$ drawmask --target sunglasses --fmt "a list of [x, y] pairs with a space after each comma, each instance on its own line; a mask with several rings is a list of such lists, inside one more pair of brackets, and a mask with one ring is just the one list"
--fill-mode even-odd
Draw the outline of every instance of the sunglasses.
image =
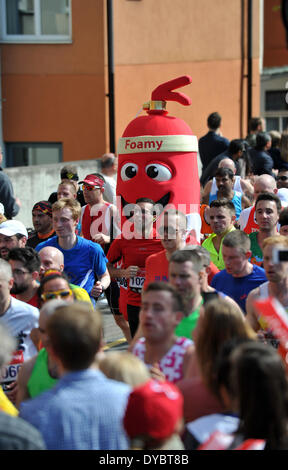
[[88, 191], [92, 191], [96, 189], [100, 189], [99, 186], [95, 185], [96, 186], [86, 184], [82, 184], [82, 188], [84, 191], [84, 189]]
[[276, 178], [279, 182], [279, 180], [282, 181], [287, 181], [288, 180], [288, 176], [277, 176]]
[[51, 300], [56, 299], [60, 297], [60, 298], [64, 299], [68, 297], [72, 294], [72, 290], [70, 289], [68, 290], [61, 290], [48, 292], [44, 293], [41, 295], [41, 299], [45, 302]]

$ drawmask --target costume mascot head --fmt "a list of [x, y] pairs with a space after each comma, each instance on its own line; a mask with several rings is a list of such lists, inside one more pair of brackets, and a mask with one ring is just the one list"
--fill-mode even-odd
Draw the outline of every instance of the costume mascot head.
[[191, 104], [191, 99], [182, 93], [171, 91], [190, 84], [192, 80], [190, 76], [182, 76], [173, 80], [163, 83], [152, 92], [151, 100], [142, 107], [148, 114], [136, 118], [128, 124], [118, 144], [118, 165], [117, 186], [118, 206], [120, 200], [122, 225], [128, 216], [138, 198], [145, 197], [150, 198], [156, 203], [160, 213], [164, 207], [177, 209], [187, 214], [188, 228], [199, 241], [201, 222], [199, 214], [200, 204], [200, 186], [197, 161], [198, 141], [187, 124], [181, 119], [168, 115], [166, 108], [166, 101], [175, 101], [186, 106]]

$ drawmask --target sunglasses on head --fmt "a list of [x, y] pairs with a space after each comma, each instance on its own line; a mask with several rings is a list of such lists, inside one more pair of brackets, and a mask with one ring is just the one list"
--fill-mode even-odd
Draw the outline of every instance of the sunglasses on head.
[[41, 295], [41, 299], [46, 302], [47, 301], [59, 298], [59, 297], [63, 299], [64, 299], [70, 296], [72, 293], [71, 289], [67, 290], [64, 290], [52, 291], [44, 293]]

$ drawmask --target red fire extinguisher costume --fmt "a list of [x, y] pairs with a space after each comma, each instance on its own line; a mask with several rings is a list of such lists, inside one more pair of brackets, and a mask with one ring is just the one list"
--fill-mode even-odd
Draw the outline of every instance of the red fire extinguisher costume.
[[143, 197], [151, 198], [157, 204], [160, 209], [173, 207], [187, 214], [188, 227], [199, 241], [200, 236], [201, 220], [199, 215], [200, 205], [200, 186], [197, 161], [198, 141], [187, 124], [181, 119], [168, 115], [166, 109], [166, 101], [175, 101], [186, 106], [191, 104], [190, 98], [183, 94], [171, 91], [191, 83], [192, 79], [188, 76], [183, 76], [160, 85], [152, 92], [151, 101], [142, 106], [148, 115], [138, 117], [128, 124], [118, 145], [118, 158], [117, 194], [121, 207], [121, 219], [123, 225], [137, 199]]

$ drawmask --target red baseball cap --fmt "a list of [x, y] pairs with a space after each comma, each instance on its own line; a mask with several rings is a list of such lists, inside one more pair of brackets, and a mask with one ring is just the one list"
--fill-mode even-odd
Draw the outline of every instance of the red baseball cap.
[[124, 427], [128, 435], [131, 439], [145, 435], [149, 436], [154, 439], [161, 440], [170, 437], [174, 432], [179, 421], [183, 416], [183, 396], [176, 386], [168, 382], [159, 382], [154, 380], [150, 380], [144, 384], [134, 388], [129, 397], [125, 415], [123, 421]]
[[84, 180], [79, 182], [79, 184], [85, 183], [92, 186], [95, 186], [95, 188], [101, 188], [104, 186], [105, 182], [103, 179], [98, 176], [94, 174], [90, 174], [86, 176]]

